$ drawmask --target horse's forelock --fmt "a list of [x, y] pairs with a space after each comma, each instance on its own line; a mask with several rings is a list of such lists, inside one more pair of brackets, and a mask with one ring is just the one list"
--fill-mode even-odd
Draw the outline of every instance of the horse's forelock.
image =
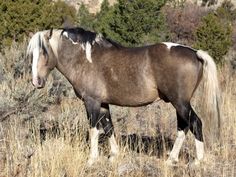
[[41, 48], [47, 51], [48, 48], [46, 44], [46, 39], [45, 41], [44, 35], [45, 35], [47, 31], [40, 31], [36, 33], [35, 33], [30, 40], [27, 48], [27, 56], [28, 56], [32, 55], [34, 50], [37, 49], [39, 50]]
[[27, 50], [27, 56], [30, 56], [33, 52], [34, 49], [39, 48], [39, 44], [40, 38], [39, 40], [40, 35], [39, 37], [39, 32], [38, 32], [34, 34], [31, 38], [28, 45]]

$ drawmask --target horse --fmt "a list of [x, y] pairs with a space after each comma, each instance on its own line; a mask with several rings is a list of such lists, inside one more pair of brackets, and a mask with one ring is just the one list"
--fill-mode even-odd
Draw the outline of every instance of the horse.
[[116, 141], [114, 130], [109, 108], [109, 105], [127, 106], [132, 107], [144, 106], [153, 103], [156, 99], [161, 99], [168, 103], [171, 103], [176, 110], [177, 120], [177, 136], [172, 149], [166, 162], [169, 164], [177, 163], [181, 147], [189, 130], [192, 132], [195, 138], [196, 154], [195, 162], [200, 163], [204, 157], [204, 145], [202, 129], [202, 122], [192, 107], [190, 101], [201, 80], [206, 86], [204, 90], [205, 97], [210, 110], [215, 112], [219, 111], [218, 107], [219, 97], [219, 89], [217, 75], [217, 69], [212, 57], [206, 52], [202, 50], [197, 50], [187, 46], [175, 43], [168, 42], [164, 42], [138, 47], [125, 47], [114, 41], [105, 37], [101, 34], [89, 31], [79, 27], [54, 29], [36, 32], [32, 37], [29, 42], [26, 55], [32, 59], [32, 84], [37, 88], [44, 88], [48, 74], [55, 68], [65, 76], [72, 86], [77, 97], [83, 101], [85, 106], [90, 128], [90, 153], [87, 164], [91, 165], [96, 162], [99, 156], [98, 145], [99, 125], [103, 127], [105, 133], [108, 137], [110, 149], [110, 159], [113, 160], [119, 153], [119, 147]]

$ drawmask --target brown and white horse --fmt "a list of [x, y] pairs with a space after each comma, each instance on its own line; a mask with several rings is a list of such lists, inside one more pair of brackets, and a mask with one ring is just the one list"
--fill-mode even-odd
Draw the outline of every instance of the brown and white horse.
[[90, 155], [88, 163], [91, 164], [99, 157], [98, 148], [98, 124], [102, 125], [106, 134], [108, 135], [111, 148], [111, 157], [118, 154], [119, 149], [115, 139], [113, 127], [109, 109], [109, 104], [124, 106], [140, 106], [149, 104], [160, 98], [166, 102], [170, 102], [176, 110], [177, 118], [178, 135], [167, 162], [170, 163], [177, 162], [179, 154], [182, 144], [189, 129], [193, 133], [195, 137], [197, 157], [196, 162], [202, 160], [204, 156], [204, 148], [202, 130], [202, 122], [194, 111], [190, 104], [190, 101], [201, 80], [207, 85], [205, 94], [206, 100], [212, 110], [217, 111], [219, 92], [216, 67], [212, 57], [202, 50], [195, 50], [189, 47], [172, 43], [160, 43], [152, 45], [134, 48], [127, 48], [120, 45], [95, 33], [79, 28], [73, 28], [69, 29], [58, 29], [42, 31], [35, 33], [28, 44], [27, 55], [33, 58], [32, 67], [33, 85], [38, 88], [44, 87], [46, 79], [50, 71], [56, 67], [69, 81], [73, 87], [77, 96], [84, 101], [90, 126], [90, 136], [91, 146]]

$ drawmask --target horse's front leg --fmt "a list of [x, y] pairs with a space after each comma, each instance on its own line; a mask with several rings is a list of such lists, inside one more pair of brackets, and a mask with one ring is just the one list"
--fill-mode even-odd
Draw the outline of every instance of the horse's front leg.
[[110, 113], [109, 106], [108, 104], [103, 104], [102, 103], [100, 112], [99, 121], [100, 119], [105, 133], [108, 138], [109, 138], [110, 150], [109, 160], [112, 161], [113, 161], [116, 156], [117, 156], [119, 152], [119, 148], [115, 138], [114, 129], [114, 128], [111, 117]]
[[99, 132], [98, 127], [99, 118], [101, 103], [98, 101], [94, 99], [89, 97], [84, 100], [85, 105], [88, 119], [90, 124], [90, 145], [91, 145], [90, 149], [90, 153], [88, 163], [89, 167], [90, 166], [97, 160], [99, 156], [98, 145]]

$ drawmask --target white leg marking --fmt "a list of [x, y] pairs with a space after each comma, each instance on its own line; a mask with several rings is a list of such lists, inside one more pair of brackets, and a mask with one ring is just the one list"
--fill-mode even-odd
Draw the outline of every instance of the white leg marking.
[[98, 146], [99, 130], [95, 127], [96, 128], [91, 128], [90, 131], [90, 139], [91, 143], [90, 156], [88, 162], [89, 165], [92, 165], [98, 157], [99, 156], [98, 147]]
[[185, 139], [185, 135], [184, 131], [178, 131], [178, 135], [175, 141], [173, 148], [167, 161], [167, 163], [173, 164], [172, 163], [174, 162], [178, 162], [178, 158], [180, 150]]
[[109, 143], [111, 148], [110, 151], [110, 155], [109, 159], [112, 163], [113, 162], [115, 157], [118, 155], [119, 151], [119, 147], [117, 143], [115, 138], [114, 133], [113, 133], [109, 139]]
[[92, 63], [91, 52], [91, 47], [92, 47], [90, 43], [88, 42], [86, 42], [86, 46], [85, 51], [86, 53], [86, 57], [90, 63]]
[[109, 141], [111, 149], [111, 154], [114, 154], [115, 155], [119, 153], [119, 148], [115, 138], [114, 133], [113, 133], [109, 139]]
[[200, 162], [203, 158], [204, 156], [204, 143], [196, 139], [195, 140], [196, 148], [197, 158]]

